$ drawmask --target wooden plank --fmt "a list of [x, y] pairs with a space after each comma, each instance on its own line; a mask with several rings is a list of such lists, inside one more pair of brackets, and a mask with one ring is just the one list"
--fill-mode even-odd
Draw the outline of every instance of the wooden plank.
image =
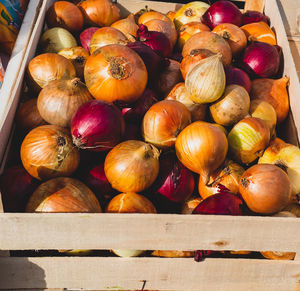
[[145, 280], [144, 290], [196, 290], [249, 291], [270, 290], [274, 291], [295, 290], [300, 287], [300, 262], [288, 261], [257, 260], [241, 259], [206, 259], [202, 262], [197, 263], [192, 259], [130, 258], [116, 258], [112, 257], [104, 258], [91, 257], [73, 258], [46, 257], [44, 258], [0, 258], [1, 271], [0, 276], [1, 288], [6, 290], [10, 288], [59, 288], [64, 287], [70, 289], [82, 288], [86, 290], [94, 289], [113, 290], [141, 290]]
[[252, 10], [262, 12], [264, 11], [265, 1], [266, 0], [246, 0], [245, 3], [244, 11]]
[[261, 251], [265, 250], [282, 251], [295, 251], [300, 249], [300, 219], [296, 218], [268, 217], [249, 217], [198, 215], [150, 214], [69, 214], [65, 213], [49, 214], [29, 214], [7, 213], [0, 215], [1, 234], [0, 239], [0, 250], [48, 249], [138, 249], [153, 250], [157, 249], [166, 250], [193, 250], [197, 249], [222, 250], [244, 250]]

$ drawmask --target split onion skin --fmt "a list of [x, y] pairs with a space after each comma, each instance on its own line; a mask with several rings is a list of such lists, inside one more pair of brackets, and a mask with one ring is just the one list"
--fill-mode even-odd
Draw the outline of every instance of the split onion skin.
[[26, 136], [21, 145], [21, 159], [24, 167], [30, 175], [39, 180], [45, 180], [61, 176], [70, 176], [78, 167], [80, 158], [79, 153], [73, 145], [71, 137], [67, 129], [53, 125], [43, 125], [31, 130]]
[[272, 214], [280, 211], [288, 205], [291, 201], [291, 197], [292, 189], [290, 181], [287, 174], [280, 168], [274, 165], [268, 164], [258, 164], [251, 167], [245, 171], [240, 180], [239, 191], [250, 210], [257, 213], [264, 214]]
[[90, 92], [95, 99], [101, 100], [109, 102], [120, 101], [126, 103], [131, 103], [137, 100], [141, 96], [145, 89], [147, 83], [148, 77], [147, 71], [145, 65], [139, 55], [131, 49], [125, 46], [124, 45], [113, 45], [108, 45], [99, 49], [88, 58], [84, 70], [84, 75], [86, 84]]

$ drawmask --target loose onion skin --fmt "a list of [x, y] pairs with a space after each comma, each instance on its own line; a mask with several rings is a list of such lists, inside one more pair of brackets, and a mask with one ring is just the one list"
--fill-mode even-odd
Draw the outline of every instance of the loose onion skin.
[[93, 35], [99, 28], [100, 27], [90, 27], [81, 32], [80, 37], [80, 42], [83, 48], [87, 50], [88, 52], [90, 49], [90, 41]]
[[73, 79], [66, 80], [68, 79], [55, 80], [51, 82], [45, 87], [41, 91], [38, 97], [37, 106], [39, 112], [44, 120], [51, 124], [63, 127], [70, 127], [72, 118], [75, 113], [81, 105], [93, 99], [86, 87], [84, 83], [82, 83], [78, 77]]
[[137, 34], [138, 26], [135, 21], [134, 16], [133, 14], [129, 14], [128, 17], [117, 21], [110, 26], [119, 30], [126, 36], [129, 41], [134, 42]]
[[34, 192], [30, 198], [27, 204], [26, 208], [26, 212], [44, 212], [57, 213], [66, 212], [70, 213], [87, 212], [102, 212], [101, 207], [94, 193], [86, 186], [81, 182], [73, 178], [59, 177], [48, 181], [41, 184]]
[[186, 127], [178, 136], [175, 144], [176, 154], [179, 160], [189, 169], [199, 174], [205, 185], [208, 183], [210, 174], [220, 166], [224, 161], [227, 153], [228, 147], [227, 139], [223, 131], [212, 124], [202, 121], [197, 121]]
[[72, 143], [72, 141], [68, 131], [64, 128], [53, 125], [43, 125], [31, 130], [24, 139], [21, 146], [21, 159], [24, 167], [31, 176], [40, 180], [45, 180], [61, 176], [70, 176], [78, 167], [80, 158], [79, 153]]
[[145, 141], [151, 143], [160, 148], [169, 148], [174, 146], [176, 139], [178, 135], [185, 127], [191, 123], [191, 115], [188, 109], [181, 103], [177, 101], [163, 100], [151, 106], [144, 116], [142, 126], [142, 133]]
[[67, 79], [76, 77], [76, 72], [74, 67], [72, 63], [64, 57], [57, 54], [51, 53], [42, 54], [37, 56], [31, 60], [28, 66], [27, 72], [29, 87], [31, 89], [35, 92], [38, 92], [47, 85], [50, 81], [58, 79]]
[[125, 46], [121, 45], [108, 45], [99, 49], [89, 57], [85, 65], [84, 74], [86, 84], [90, 92], [94, 98], [110, 102], [119, 101], [126, 103], [131, 103], [137, 100], [141, 96], [145, 89], [147, 82], [148, 74], [144, 63], [137, 53]]
[[75, 4], [65, 1], [58, 1], [52, 5], [47, 11], [46, 16], [46, 20], [48, 27], [61, 27], [68, 30], [72, 33], [76, 33], [81, 31], [83, 27], [84, 23], [84, 19], [82, 14], [79, 8]]
[[251, 167], [245, 171], [240, 180], [239, 191], [247, 205], [253, 212], [264, 214], [272, 214], [280, 211], [290, 203], [292, 189], [290, 181], [286, 173], [277, 166], [269, 164], [258, 164]]
[[226, 85], [229, 85], [234, 84], [243, 86], [247, 91], [250, 94], [251, 89], [252, 85], [251, 81], [247, 73], [240, 69], [232, 66], [229, 66], [225, 68], [226, 80]]
[[140, 192], [150, 187], [157, 177], [159, 170], [159, 152], [153, 145], [145, 143], [141, 141], [130, 140], [121, 143], [111, 150], [106, 157], [104, 167], [106, 176], [113, 188], [121, 192]]

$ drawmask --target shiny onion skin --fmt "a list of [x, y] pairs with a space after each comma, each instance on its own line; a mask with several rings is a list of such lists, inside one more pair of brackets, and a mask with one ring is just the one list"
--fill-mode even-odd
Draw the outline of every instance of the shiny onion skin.
[[82, 13], [78, 7], [74, 4], [66, 1], [58, 1], [48, 8], [46, 15], [46, 22], [49, 27], [61, 27], [68, 30], [72, 33], [80, 32], [83, 28], [84, 23], [84, 19]]
[[170, 22], [170, 19], [164, 14], [157, 11], [145, 11], [138, 19], [138, 24], [144, 24], [149, 21], [155, 19], [162, 20], [166, 22]]
[[80, 158], [79, 153], [72, 143], [72, 140], [68, 130], [64, 128], [53, 125], [43, 125], [31, 130], [24, 139], [21, 146], [21, 159], [24, 167], [30, 175], [39, 180], [45, 180], [61, 176], [70, 176], [78, 167]]
[[243, 69], [236, 68], [232, 66], [229, 66], [225, 68], [226, 81], [226, 85], [229, 85], [234, 84], [243, 86], [247, 91], [250, 94], [252, 84], [250, 79], [247, 73], [242, 70]]
[[240, 180], [239, 191], [250, 210], [257, 213], [264, 214], [272, 214], [280, 211], [286, 207], [291, 202], [292, 192], [291, 184], [287, 174], [280, 168], [271, 164], [256, 164], [245, 171]]
[[142, 133], [145, 141], [151, 143], [156, 146], [164, 149], [169, 148], [174, 146], [176, 139], [178, 135], [185, 127], [191, 123], [191, 115], [189, 111], [186, 106], [181, 103], [177, 101], [169, 100], [163, 100], [151, 106], [144, 116], [142, 124]]
[[81, 32], [80, 37], [80, 42], [82, 47], [88, 51], [90, 50], [90, 41], [93, 35], [99, 28], [100, 27], [90, 27]]
[[28, 66], [27, 73], [28, 78], [27, 80], [29, 88], [35, 92], [38, 92], [47, 85], [50, 81], [58, 79], [65, 79], [72, 78], [76, 77], [76, 72], [74, 67], [70, 60], [69, 60], [64, 57], [57, 54], [51, 53], [46, 53], [37, 56], [31, 60]]
[[148, 75], [145, 65], [139, 55], [131, 49], [122, 45], [108, 45], [99, 49], [90, 56], [87, 60], [84, 71], [85, 82], [90, 92], [95, 99], [106, 101], [108, 102], [121, 101], [125, 103], [131, 103], [137, 100], [141, 96], [145, 89]]
[[129, 140], [119, 144], [108, 153], [105, 160], [104, 168], [106, 176], [113, 188], [121, 192], [139, 192], [143, 191], [151, 186], [157, 177], [159, 170], [159, 151], [152, 145], [141, 141], [133, 140]]
[[41, 91], [38, 97], [37, 103], [37, 107], [39, 112], [44, 120], [51, 124], [63, 127], [70, 127], [72, 118], [80, 106], [89, 101], [93, 99], [86, 87], [84, 83], [82, 83], [78, 77], [73, 79], [65, 79], [55, 80], [51, 82], [45, 87]]
[[223, 163], [227, 154], [228, 146], [227, 138], [223, 131], [214, 125], [203, 121], [197, 121], [186, 127], [178, 136], [175, 144], [176, 154], [178, 158], [186, 167], [194, 172], [199, 174], [204, 184], [209, 183], [209, 175]]
[[249, 10], [244, 13], [243, 14], [243, 25], [251, 23], [263, 21], [269, 25], [270, 24], [270, 20], [269, 17], [258, 11], [255, 11]]
[[94, 151], [106, 151], [111, 149], [119, 143], [124, 133], [125, 124], [120, 110], [114, 105], [105, 101], [93, 100], [81, 105], [73, 116], [71, 123], [71, 134], [73, 139], [73, 143], [79, 148]]
[[88, 187], [78, 180], [72, 178], [62, 177], [55, 178], [41, 184], [34, 192], [27, 203], [26, 212], [37, 212], [60, 213], [84, 213], [88, 212], [93, 213], [102, 212], [101, 207], [95, 195]]

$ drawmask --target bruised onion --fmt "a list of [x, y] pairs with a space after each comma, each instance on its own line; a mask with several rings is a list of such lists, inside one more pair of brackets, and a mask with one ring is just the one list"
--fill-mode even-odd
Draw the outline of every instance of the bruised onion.
[[247, 91], [250, 94], [252, 84], [250, 79], [247, 73], [240, 69], [232, 66], [229, 66], [225, 68], [226, 81], [226, 85], [236, 84], [237, 85], [243, 86]]
[[270, 20], [269, 17], [258, 11], [255, 11], [249, 10], [244, 13], [243, 14], [243, 25], [251, 23], [263, 21], [269, 25], [270, 24]]
[[21, 146], [21, 159], [24, 167], [29, 174], [35, 178], [42, 180], [50, 179], [55, 177], [71, 175], [78, 167], [80, 158], [79, 153], [72, 143], [72, 140], [68, 130], [59, 126], [51, 125], [43, 125], [31, 130], [24, 139]]
[[151, 186], [157, 177], [159, 170], [159, 151], [153, 145], [145, 143], [141, 141], [129, 140], [119, 144], [108, 153], [106, 157], [104, 167], [106, 176], [113, 188], [121, 192], [139, 192], [143, 191]]
[[181, 103], [177, 101], [163, 100], [151, 106], [144, 116], [142, 126], [142, 133], [144, 137], [145, 141], [151, 143], [160, 148], [168, 148], [174, 146], [176, 139], [178, 135], [185, 127], [191, 123], [191, 115], [188, 109]]
[[138, 26], [135, 21], [134, 16], [132, 13], [128, 15], [127, 18], [122, 19], [115, 22], [110, 26], [119, 30], [126, 36], [128, 40], [133, 42], [135, 41], [136, 33], [137, 35]]
[[84, 103], [73, 116], [71, 123], [71, 131], [73, 142], [78, 148], [87, 149], [94, 151], [105, 151], [109, 150], [119, 143], [124, 132], [124, 121], [120, 110], [113, 104], [98, 100], [95, 100]]
[[90, 41], [93, 35], [99, 28], [100, 27], [90, 27], [81, 32], [80, 36], [80, 40], [82, 47], [88, 51], [90, 51]]
[[175, 144], [176, 154], [179, 160], [189, 169], [199, 174], [204, 184], [209, 183], [209, 175], [221, 165], [225, 159], [226, 155], [227, 155], [228, 145], [227, 139], [223, 131], [212, 124], [202, 121], [198, 121], [189, 125], [184, 129], [181, 132], [177, 138]]
[[240, 180], [239, 191], [247, 205], [253, 212], [264, 214], [271, 214], [280, 211], [290, 203], [292, 189], [290, 181], [287, 174], [280, 168], [274, 165], [268, 164], [258, 164], [251, 167], [245, 171]]

